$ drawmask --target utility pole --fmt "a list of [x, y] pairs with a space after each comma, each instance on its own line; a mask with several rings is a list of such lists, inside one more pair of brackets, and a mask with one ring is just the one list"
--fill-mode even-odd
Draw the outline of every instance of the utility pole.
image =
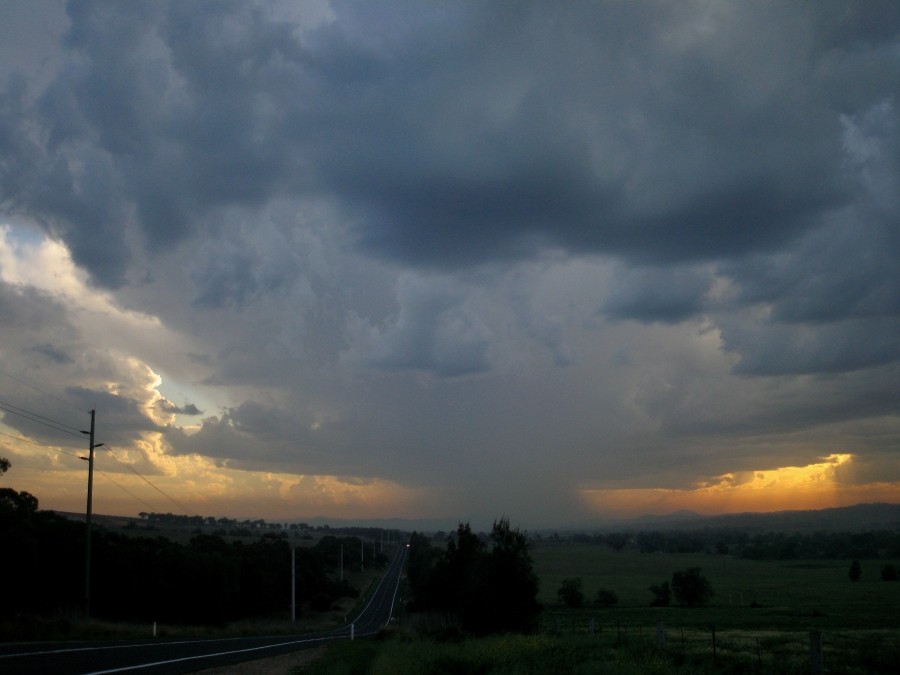
[[295, 556], [296, 546], [292, 546], [291, 551], [291, 623], [296, 623], [296, 571]]
[[95, 448], [103, 446], [103, 443], [95, 443], [95, 410], [91, 409], [90, 430], [81, 432], [89, 435], [89, 456], [81, 458], [89, 462], [86, 511], [85, 571], [84, 597], [85, 605], [85, 618], [90, 617], [91, 536], [92, 524], [92, 493], [94, 454]]

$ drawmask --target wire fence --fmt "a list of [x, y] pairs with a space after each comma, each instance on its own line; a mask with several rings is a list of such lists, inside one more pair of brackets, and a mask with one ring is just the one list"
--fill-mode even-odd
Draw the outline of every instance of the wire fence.
[[540, 628], [542, 634], [556, 636], [580, 636], [612, 649], [637, 653], [653, 652], [678, 664], [689, 662], [741, 672], [784, 673], [802, 672], [817, 675], [828, 672], [896, 673], [900, 659], [900, 625], [889, 626], [883, 629], [843, 630], [801, 630], [719, 629], [711, 625], [705, 628], [672, 626], [659, 622], [653, 625], [580, 615], [559, 614], [546, 615]]

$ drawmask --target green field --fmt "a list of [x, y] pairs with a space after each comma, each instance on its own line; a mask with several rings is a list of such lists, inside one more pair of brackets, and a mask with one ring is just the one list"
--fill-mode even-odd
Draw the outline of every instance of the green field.
[[[721, 627], [797, 630], [803, 625], [813, 628], [897, 629], [900, 625], [900, 584], [881, 581], [881, 566], [895, 561], [863, 559], [861, 580], [852, 583], [848, 578], [849, 560], [782, 561], [757, 561], [710, 554], [644, 554], [633, 551], [616, 551], [603, 545], [538, 546], [532, 552], [535, 569], [541, 581], [540, 600], [549, 610], [558, 605], [557, 590], [564, 578], [581, 577], [586, 599], [591, 602], [600, 588], [612, 589], [620, 598], [617, 607], [604, 610], [586, 608], [582, 613], [655, 625], [658, 620], [685, 626], [715, 625]], [[651, 608], [649, 586], [671, 578], [673, 571], [699, 566], [716, 592], [710, 604], [703, 608]]]
[[[545, 607], [540, 635], [441, 640], [414, 636], [403, 628], [411, 622], [401, 616], [398, 629], [386, 634], [382, 640], [334, 644], [320, 661], [305, 668], [304, 673], [384, 674], [469, 673], [762, 673], [805, 674], [811, 672], [811, 631], [819, 632], [824, 673], [896, 673], [900, 655], [900, 584], [880, 580], [880, 569], [889, 560], [862, 560], [862, 579], [850, 582], [848, 560], [784, 561], [752, 561], [714, 554], [644, 554], [627, 550], [619, 552], [602, 545], [539, 546], [532, 551], [535, 569], [541, 581], [540, 599]], [[673, 571], [699, 566], [716, 591], [711, 603], [703, 608], [651, 607], [649, 586], [671, 578]], [[600, 587], [614, 591], [620, 600], [615, 607], [601, 609], [588, 604], [577, 611], [560, 606], [556, 592], [564, 578], [581, 577], [586, 600], [591, 601]]]

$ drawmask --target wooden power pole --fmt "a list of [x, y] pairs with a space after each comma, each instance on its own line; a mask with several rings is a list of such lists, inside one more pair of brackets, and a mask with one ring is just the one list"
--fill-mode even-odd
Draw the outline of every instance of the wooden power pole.
[[89, 456], [84, 460], [89, 461], [86, 512], [85, 568], [84, 599], [86, 619], [90, 617], [90, 591], [91, 569], [91, 545], [92, 523], [92, 495], [94, 452], [95, 448], [100, 447], [104, 443], [95, 443], [95, 410], [91, 409], [90, 430], [81, 432], [89, 435]]

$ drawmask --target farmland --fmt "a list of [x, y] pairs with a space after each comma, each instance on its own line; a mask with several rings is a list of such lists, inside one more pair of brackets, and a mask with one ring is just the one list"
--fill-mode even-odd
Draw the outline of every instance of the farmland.
[[[863, 573], [857, 583], [848, 579], [849, 560], [822, 560], [756, 561], [722, 555], [619, 552], [603, 545], [539, 546], [532, 553], [536, 570], [541, 580], [539, 600], [549, 609], [558, 604], [556, 592], [564, 578], [580, 577], [583, 581], [585, 597], [590, 601], [601, 587], [613, 590], [619, 597], [618, 606], [601, 611], [610, 617], [653, 625], [659, 620], [682, 625], [715, 625], [723, 627], [796, 630], [802, 622], [808, 627], [875, 629], [889, 627], [900, 628], [895, 608], [900, 605], [900, 584], [881, 581], [880, 570], [884, 564], [897, 561], [861, 560]], [[674, 571], [697, 566], [711, 582], [715, 594], [709, 606], [694, 609], [677, 607], [651, 608], [649, 586], [670, 578]], [[579, 613], [600, 615], [599, 609], [582, 609]]]
[[[419, 637], [402, 630], [407, 617], [401, 618], [400, 629], [382, 641], [335, 645], [321, 661], [303, 672], [386, 673], [474, 672], [481, 673], [666, 673], [743, 672], [810, 673], [812, 630], [821, 636], [824, 671], [847, 673], [893, 673], [900, 656], [900, 621], [895, 610], [900, 604], [900, 584], [881, 581], [880, 568], [893, 560], [861, 560], [862, 573], [858, 582], [848, 579], [848, 559], [770, 561], [748, 560], [726, 555], [646, 553], [591, 544], [538, 545], [531, 552], [540, 583], [539, 598], [544, 607], [539, 635], [441, 639]], [[699, 566], [716, 593], [706, 607], [650, 607], [649, 586], [670, 578], [675, 570]], [[556, 593], [563, 579], [581, 578], [587, 603], [580, 609], [563, 608]], [[616, 592], [617, 605], [600, 609], [590, 602], [601, 587]]]

